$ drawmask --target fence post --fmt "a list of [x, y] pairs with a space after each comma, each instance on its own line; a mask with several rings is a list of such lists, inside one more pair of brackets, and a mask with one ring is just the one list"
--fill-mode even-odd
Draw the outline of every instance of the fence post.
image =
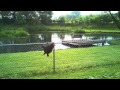
[[55, 73], [55, 48], [53, 48], [53, 73]]

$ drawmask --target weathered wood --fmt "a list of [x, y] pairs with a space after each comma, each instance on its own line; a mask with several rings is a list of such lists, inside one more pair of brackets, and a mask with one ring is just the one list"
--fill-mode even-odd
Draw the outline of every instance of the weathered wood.
[[62, 43], [63, 45], [74, 46], [78, 47], [81, 46], [87, 46], [85, 45], [89, 46], [91, 45], [91, 46], [96, 43], [105, 43], [107, 41], [105, 40], [63, 40]]

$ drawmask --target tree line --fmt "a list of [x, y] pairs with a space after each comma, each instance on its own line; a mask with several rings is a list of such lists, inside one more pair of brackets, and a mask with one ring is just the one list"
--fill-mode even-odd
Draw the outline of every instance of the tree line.
[[36, 23], [41, 24], [47, 24], [45, 25], [53, 23], [52, 22], [51, 18], [52, 16], [52, 11], [0, 11], [0, 24], [17, 24], [18, 25], [29, 24], [33, 23], [31, 24], [38, 24]]
[[[109, 11], [110, 12], [105, 12], [101, 14], [93, 15], [92, 14], [85, 16], [79, 15], [81, 14], [77, 12], [79, 11], [76, 11], [72, 12], [73, 13], [67, 15], [61, 16], [53, 22], [57, 22], [61, 24], [66, 24], [64, 23], [72, 24], [87, 25], [109, 25], [114, 24], [115, 20], [118, 21], [120, 20], [120, 13], [119, 12], [117, 13], [112, 13]], [[112, 18], [111, 16], [112, 14]]]
[[102, 14], [92, 15], [82, 16], [79, 11], [72, 11], [71, 14], [63, 15], [65, 16], [60, 16], [59, 18], [52, 20], [53, 13], [51, 12], [53, 11], [0, 11], [0, 24], [10, 24], [19, 25], [23, 25], [28, 24], [26, 25], [33, 24], [37, 24], [52, 25], [52, 24], [63, 25], [69, 24], [70, 25], [86, 25], [84, 26], [93, 25], [110, 25], [115, 24], [120, 28], [120, 12], [119, 10], [116, 14], [115, 12], [114, 14], [109, 11], [110, 12], [105, 12]]

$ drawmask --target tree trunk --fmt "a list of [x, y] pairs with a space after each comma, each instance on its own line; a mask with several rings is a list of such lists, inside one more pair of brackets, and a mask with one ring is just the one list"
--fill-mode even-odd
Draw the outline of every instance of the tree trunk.
[[120, 24], [118, 20], [114, 17], [110, 11], [109, 12], [115, 23], [119, 30], [120, 30]]
[[120, 19], [120, 11], [118, 11], [119, 21]]

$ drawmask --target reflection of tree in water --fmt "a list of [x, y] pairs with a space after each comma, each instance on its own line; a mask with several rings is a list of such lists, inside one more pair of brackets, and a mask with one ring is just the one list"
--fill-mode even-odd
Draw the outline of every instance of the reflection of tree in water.
[[72, 34], [72, 38], [82, 38], [83, 34], [79, 34], [75, 33], [76, 34]]
[[0, 43], [3, 44], [14, 44], [14, 39], [11, 37], [0, 37]]
[[[51, 32], [42, 32], [39, 34], [33, 34], [28, 37], [1, 37], [0, 40], [0, 44], [15, 44], [30, 43], [38, 43], [51, 42], [52, 38], [52, 34], [54, 33]], [[112, 40], [116, 39], [120, 39], [120, 33], [89, 33], [81, 34], [79, 33], [74, 35], [76, 35], [75, 37], [80, 38], [85, 37], [86, 39], [90, 39], [97, 40], [95, 39], [99, 40], [108, 39], [109, 40], [114, 39]], [[67, 35], [72, 36], [73, 34], [68, 33], [64, 32], [57, 32], [56, 35], [57, 33], [56, 39], [61, 39], [61, 40], [65, 39], [65, 35]]]
[[0, 38], [0, 43], [3, 44], [22, 44], [27, 42], [28, 41], [28, 37], [4, 37]]
[[36, 43], [47, 42], [51, 42], [51, 34], [52, 33], [48, 32], [47, 33], [35, 34], [29, 36], [28, 42], [31, 43]]
[[88, 39], [91, 39], [96, 40], [96, 39], [100, 40], [107, 39], [107, 36], [105, 36], [101, 34], [86, 34], [85, 36], [90, 38]]
[[37, 34], [33, 34], [35, 35], [30, 35], [28, 41], [30, 43], [34, 43], [39, 42], [39, 39]]
[[87, 33], [83, 35], [85, 35], [85, 37], [89, 37], [91, 39], [95, 39], [93, 40], [97, 39], [101, 40], [110, 38], [111, 37], [113, 39], [118, 39], [120, 36], [119, 32], [118, 34], [116, 33], [117, 34], [113, 33]]
[[52, 34], [51, 32], [45, 32], [47, 33], [42, 33], [41, 36], [42, 37], [44, 42], [51, 42], [51, 38]]
[[14, 38], [14, 44], [21, 44], [29, 42], [28, 41], [28, 37], [21, 37], [19, 38]]
[[65, 37], [65, 33], [64, 32], [62, 33], [58, 33], [58, 36], [62, 41]]

